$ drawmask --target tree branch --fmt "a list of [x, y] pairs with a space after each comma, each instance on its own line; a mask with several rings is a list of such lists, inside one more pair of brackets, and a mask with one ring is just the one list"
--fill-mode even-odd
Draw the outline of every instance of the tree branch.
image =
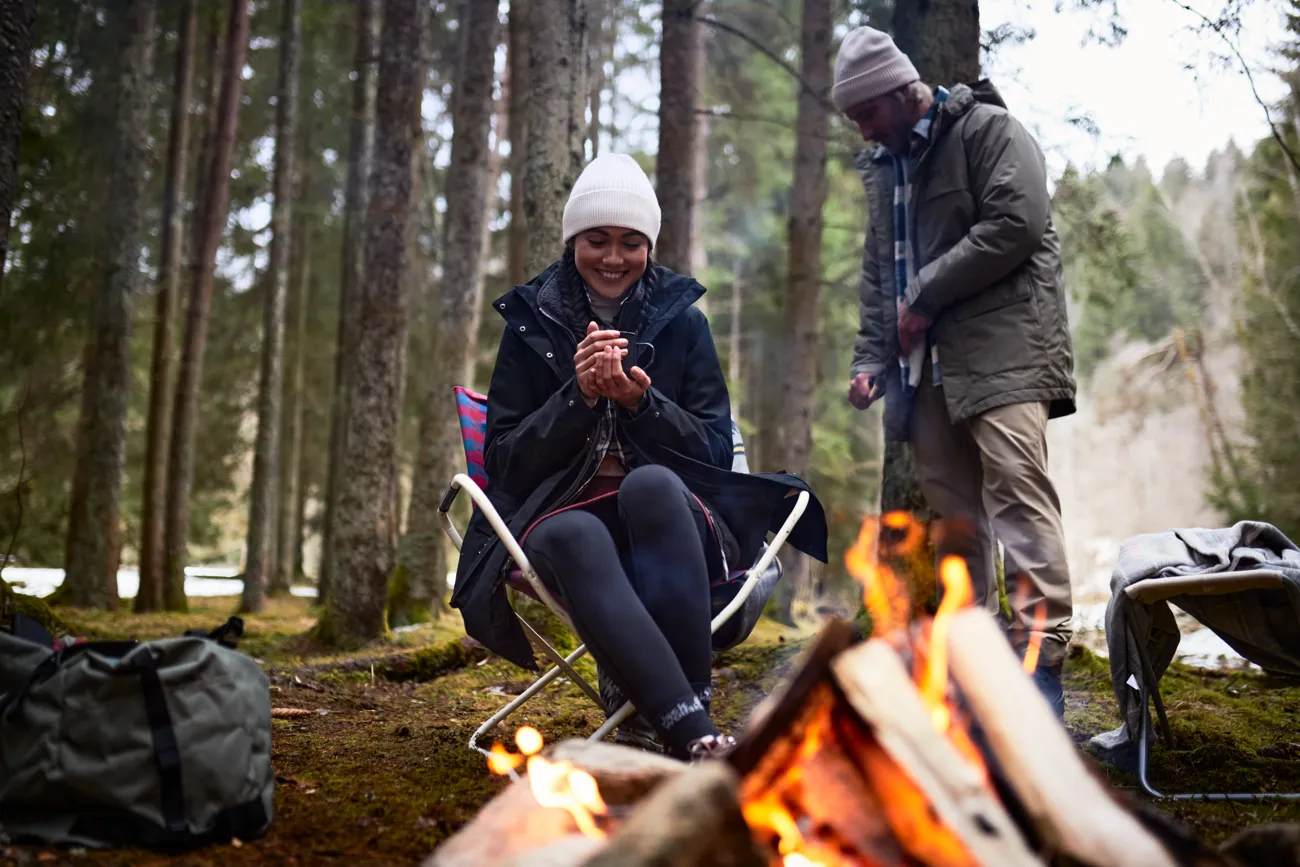
[[789, 75], [798, 82], [801, 89], [815, 98], [829, 111], [836, 114], [836, 109], [824, 94], [811, 87], [802, 77], [798, 71], [778, 55], [745, 32], [734, 26], [721, 21], [710, 15], [698, 16], [699, 21], [712, 27], [717, 30], [731, 34], [745, 42], [778, 65]]
[[1300, 172], [1300, 159], [1287, 143], [1273, 119], [1270, 107], [1259, 94], [1252, 71], [1237, 45], [1225, 31], [1225, 19], [1216, 21], [1181, 0], [1169, 0], [1174, 4], [1201, 20], [1204, 28], [1211, 30], [1221, 39], [1235, 57], [1245, 75], [1254, 98], [1263, 111], [1272, 135], [1294, 168]]

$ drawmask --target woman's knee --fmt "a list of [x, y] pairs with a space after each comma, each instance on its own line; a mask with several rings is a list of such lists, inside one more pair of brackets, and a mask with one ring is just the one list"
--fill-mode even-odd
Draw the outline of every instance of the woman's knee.
[[660, 465], [647, 465], [633, 470], [623, 481], [619, 488], [619, 502], [626, 513], [652, 513], [655, 509], [671, 508], [677, 503], [685, 503], [684, 496], [688, 491], [684, 484], [673, 471]]
[[594, 515], [580, 510], [573, 510], [546, 517], [528, 534], [526, 545], [528, 549], [552, 561], [560, 560], [569, 561], [584, 559], [604, 547], [614, 551], [614, 542], [604, 523]]

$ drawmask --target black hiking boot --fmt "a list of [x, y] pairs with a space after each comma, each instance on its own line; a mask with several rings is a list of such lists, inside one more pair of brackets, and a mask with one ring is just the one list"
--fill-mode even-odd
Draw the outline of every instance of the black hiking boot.
[[1031, 677], [1041, 693], [1048, 702], [1058, 719], [1063, 720], [1064, 716], [1065, 704], [1062, 681], [1062, 662], [1051, 665], [1040, 663]]
[[[655, 730], [641, 714], [635, 713], [619, 725], [614, 734], [614, 743], [662, 754], [665, 749]], [[618, 711], [627, 701], [623, 693], [602, 668], [598, 667], [598, 690], [605, 708], [606, 720]]]

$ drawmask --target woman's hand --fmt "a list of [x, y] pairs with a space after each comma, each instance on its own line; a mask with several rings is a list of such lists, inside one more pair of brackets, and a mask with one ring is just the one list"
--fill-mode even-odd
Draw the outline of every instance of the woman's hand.
[[635, 410], [651, 385], [651, 380], [641, 367], [634, 367], [626, 375], [622, 368], [622, 356], [627, 352], [608, 345], [603, 353], [598, 356], [596, 366], [596, 390], [598, 394], [615, 401], [629, 410]]
[[621, 359], [627, 352], [627, 341], [615, 330], [601, 330], [595, 321], [587, 325], [587, 334], [578, 345], [574, 360], [574, 365], [580, 391], [589, 404], [593, 404], [599, 396], [611, 396], [604, 394], [597, 388], [597, 368], [606, 350], [617, 353], [616, 357], [621, 371]]

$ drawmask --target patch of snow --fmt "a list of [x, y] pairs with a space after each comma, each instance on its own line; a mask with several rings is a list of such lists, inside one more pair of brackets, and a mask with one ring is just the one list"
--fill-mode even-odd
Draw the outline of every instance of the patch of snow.
[[[243, 584], [238, 566], [192, 566], [186, 568], [185, 592], [187, 596], [205, 597], [238, 595], [242, 592]], [[64, 580], [64, 569], [7, 567], [0, 572], [0, 577], [22, 593], [42, 597], [51, 594]], [[139, 582], [138, 570], [133, 567], [119, 569], [117, 574], [118, 592], [120, 598], [134, 598], [138, 592]], [[317, 595], [316, 587], [295, 586], [291, 588], [291, 595], [298, 597], [313, 598]]]

